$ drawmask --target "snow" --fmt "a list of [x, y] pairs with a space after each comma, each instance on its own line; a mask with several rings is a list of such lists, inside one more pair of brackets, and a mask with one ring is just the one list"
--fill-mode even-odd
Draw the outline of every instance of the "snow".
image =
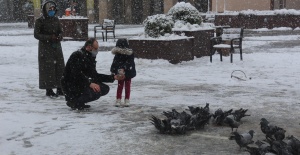
[[215, 25], [211, 23], [201, 23], [200, 25], [196, 24], [184, 23], [181, 21], [177, 21], [176, 23], [175, 21], [174, 28], [171, 29], [174, 31], [191, 31], [212, 30]]
[[[152, 115], [159, 116], [163, 112], [174, 108], [179, 111], [186, 109], [188, 105], [203, 106], [208, 102], [213, 111], [219, 108], [248, 108], [251, 116], [244, 119], [245, 123], [240, 127], [239, 131], [247, 131], [249, 126], [256, 131], [255, 139], [261, 139], [262, 135], [259, 129], [259, 118], [264, 117], [278, 123], [287, 130], [287, 134], [292, 134], [299, 139], [300, 135], [299, 127], [300, 85], [299, 77], [300, 73], [300, 39], [300, 35], [278, 36], [244, 37], [243, 46], [243, 61], [239, 61], [239, 52], [234, 54], [232, 64], [229, 57], [224, 57], [221, 63], [218, 55], [214, 55], [212, 63], [208, 62], [210, 57], [206, 56], [174, 65], [165, 60], [135, 59], [137, 72], [137, 76], [132, 80], [131, 107], [127, 108], [118, 108], [113, 106], [117, 86], [116, 82], [107, 84], [111, 87], [110, 93], [96, 101], [90, 103], [91, 109], [86, 112], [71, 111], [66, 105], [63, 97], [52, 99], [45, 96], [45, 91], [38, 88], [38, 63], [37, 56], [38, 42], [33, 36], [33, 29], [27, 29], [27, 23], [11, 23], [9, 24], [0, 24], [0, 44], [1, 48], [0, 63], [0, 151], [0, 155], [19, 154], [25, 155], [40, 154], [58, 155], [91, 154], [217, 154], [244, 154], [234, 142], [226, 140], [231, 130], [227, 128], [209, 127], [201, 131], [196, 131], [191, 134], [180, 136], [169, 136], [159, 135], [149, 119]], [[109, 74], [109, 70], [113, 57], [110, 51], [101, 51], [97, 56], [97, 69], [100, 73]], [[83, 45], [84, 41], [63, 41], [62, 45], [65, 62], [69, 58], [70, 54]], [[116, 35], [123, 35], [128, 37], [137, 36], [144, 31], [142, 27], [128, 28], [124, 27], [116, 30]], [[99, 46], [115, 46], [115, 41], [104, 42], [99, 38]], [[231, 78], [231, 73], [236, 70], [240, 70], [245, 73], [246, 77], [238, 71], [234, 75], [240, 77], [246, 81]], [[209, 148], [204, 144], [209, 142], [214, 139], [213, 146], [218, 144], [218, 147]], [[89, 36], [93, 36], [92, 27], [89, 31]], [[196, 142], [192, 144], [187, 143], [192, 140]]]
[[66, 16], [64, 15], [60, 18], [65, 19], [89, 19], [87, 17], [81, 16], [72, 16], [74, 15]]

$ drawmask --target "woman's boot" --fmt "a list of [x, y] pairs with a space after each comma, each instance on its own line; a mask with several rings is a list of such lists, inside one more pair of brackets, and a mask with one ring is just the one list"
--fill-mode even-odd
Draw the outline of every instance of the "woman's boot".
[[52, 89], [46, 89], [46, 96], [53, 97], [58, 97], [58, 95], [54, 93]]

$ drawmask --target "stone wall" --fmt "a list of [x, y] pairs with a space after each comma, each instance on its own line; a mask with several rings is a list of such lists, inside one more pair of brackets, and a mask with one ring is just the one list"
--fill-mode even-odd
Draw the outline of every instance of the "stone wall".
[[290, 27], [294, 29], [298, 27], [300, 27], [300, 15], [215, 15], [215, 25], [229, 25], [229, 26], [234, 28], [243, 27], [246, 29], [252, 29], [265, 28], [272, 29], [276, 27]]
[[168, 60], [170, 63], [175, 64], [185, 61], [193, 60], [194, 59], [193, 52], [194, 38], [187, 38], [189, 39], [168, 40], [137, 40], [133, 39], [129, 40], [130, 48], [134, 50], [135, 52], [135, 57], [137, 58], [152, 59], [161, 59]]

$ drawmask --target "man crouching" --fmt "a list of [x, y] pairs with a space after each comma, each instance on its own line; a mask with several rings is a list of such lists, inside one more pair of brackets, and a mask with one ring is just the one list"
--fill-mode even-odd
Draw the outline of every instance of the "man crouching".
[[91, 38], [87, 40], [82, 48], [72, 53], [66, 64], [63, 76], [61, 80], [63, 91], [65, 95], [66, 104], [74, 110], [76, 109], [81, 110], [85, 108], [89, 108], [91, 106], [85, 104], [87, 103], [96, 100], [105, 95], [109, 92], [109, 86], [102, 82], [114, 82], [114, 80], [121, 80], [125, 78], [125, 76], [119, 75], [106, 75], [97, 73], [96, 68], [96, 56], [98, 52], [99, 44], [95, 38]]

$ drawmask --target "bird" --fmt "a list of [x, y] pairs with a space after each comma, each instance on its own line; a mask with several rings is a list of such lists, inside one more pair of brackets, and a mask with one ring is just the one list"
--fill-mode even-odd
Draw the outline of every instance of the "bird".
[[184, 111], [180, 113], [174, 109], [171, 110], [173, 111], [163, 111], [162, 115], [166, 116], [166, 119], [162, 119], [162, 120], [152, 115], [151, 119], [150, 119], [152, 124], [154, 125], [156, 129], [158, 129], [160, 133], [167, 134], [185, 134], [187, 130], [189, 130], [190, 121], [191, 115], [187, 113]]
[[288, 147], [287, 143], [283, 142], [285, 141], [269, 140], [269, 142], [271, 149], [270, 151], [276, 154], [281, 155], [293, 155], [292, 151], [291, 153]]
[[223, 123], [228, 124], [231, 128], [233, 133], [233, 129], [236, 128], [236, 132], [237, 130], [240, 125], [240, 123], [236, 121], [235, 121], [231, 118], [230, 117], [226, 117], [223, 122]]
[[213, 116], [215, 123], [216, 124], [218, 125], [222, 125], [224, 121], [224, 120], [227, 116], [231, 115], [231, 113], [233, 109], [227, 110], [229, 111], [224, 111], [224, 113], [222, 109], [217, 109], [214, 114]]
[[275, 140], [282, 141], [285, 137], [285, 133], [286, 131], [282, 129], [278, 129], [280, 130], [275, 131], [274, 136]]
[[190, 111], [192, 115], [194, 115], [198, 113], [199, 113], [200, 109], [199, 107], [188, 106], [189, 110]]
[[198, 107], [188, 106], [189, 110], [193, 116], [194, 115], [195, 115], [199, 113], [209, 113], [209, 102], [208, 104], [207, 102], [205, 107]]
[[[285, 131], [284, 131], [284, 129], [274, 125], [270, 124], [265, 118], [261, 118], [260, 124], [261, 126], [261, 131], [266, 135], [266, 139], [270, 138], [268, 139], [274, 140], [274, 138], [273, 137], [276, 132], [278, 132], [277, 138], [281, 138], [278, 136], [285, 137], [284, 134]], [[277, 131], [282, 130], [283, 130], [283, 131], [279, 132]]]
[[190, 129], [199, 129], [204, 128], [205, 125], [209, 124], [209, 121], [212, 115], [208, 114], [203, 114], [199, 113], [195, 115], [193, 115], [191, 116], [190, 123]]
[[234, 138], [237, 144], [239, 145], [240, 149], [247, 146], [249, 144], [251, 144], [255, 142], [251, 139], [253, 139], [253, 134], [256, 133], [252, 130], [249, 130], [249, 132], [241, 134], [240, 135], [237, 131], [233, 132]]
[[246, 112], [249, 110], [247, 109], [240, 108], [239, 110], [235, 110], [232, 114], [234, 118], [235, 121], [240, 122], [241, 118], [248, 116], [249, 116], [251, 115], [246, 115]]
[[292, 135], [291, 136], [287, 136], [286, 138], [287, 140], [287, 144], [288, 148], [290, 151], [291, 152], [295, 155], [300, 155], [300, 140], [299, 140], [295, 137]]
[[256, 147], [246, 146], [245, 149], [246, 147], [246, 151], [250, 153], [250, 155], [262, 155], [259, 150], [260, 149]]
[[266, 154], [266, 153], [271, 151], [271, 149], [270, 145], [263, 142], [259, 140], [258, 139], [255, 143], [258, 147], [259, 153], [263, 155]]
[[171, 125], [168, 120], [164, 119], [162, 120], [152, 115], [151, 119], [150, 119], [152, 124], [154, 125], [157, 130], [159, 130], [160, 133], [165, 134], [170, 133], [172, 132], [171, 127]]

